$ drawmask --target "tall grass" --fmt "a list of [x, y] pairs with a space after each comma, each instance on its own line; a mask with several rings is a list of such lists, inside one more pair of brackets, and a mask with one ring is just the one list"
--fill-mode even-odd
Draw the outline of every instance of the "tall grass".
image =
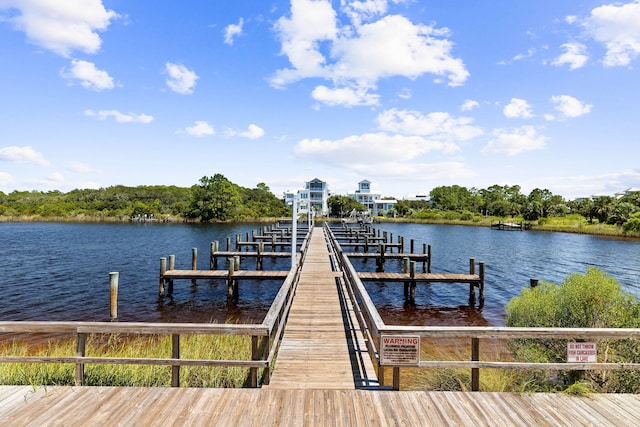
[[[411, 390], [440, 391], [471, 391], [471, 369], [455, 368], [442, 368], [430, 369], [406, 368], [401, 370], [401, 388]], [[548, 373], [539, 371], [502, 369], [487, 369], [480, 369], [479, 381], [480, 385], [480, 391], [493, 392], [523, 392], [546, 391], [551, 390], [540, 385], [539, 376], [545, 377]], [[423, 342], [421, 350], [421, 360], [450, 361], [470, 360], [470, 346], [468, 340], [432, 340], [428, 342]], [[507, 348], [504, 342], [492, 340], [481, 340], [481, 360], [489, 361], [506, 360], [512, 360], [511, 352]]]
[[[91, 336], [87, 342], [87, 357], [139, 358], [171, 358], [171, 337], [150, 335], [136, 336], [113, 335]], [[171, 367], [155, 365], [131, 365], [89, 364], [85, 367], [85, 385], [97, 386], [171, 386]], [[251, 360], [251, 337], [228, 335], [181, 335], [180, 359], [228, 360]], [[9, 385], [75, 385], [75, 365], [56, 363], [0, 363], [0, 384]], [[180, 387], [241, 387], [246, 384], [250, 369], [239, 367], [208, 367], [190, 366], [181, 368]], [[2, 354], [9, 356], [40, 356], [59, 357], [76, 355], [75, 339], [49, 341], [46, 345], [36, 348], [26, 343], [16, 341], [2, 348]]]

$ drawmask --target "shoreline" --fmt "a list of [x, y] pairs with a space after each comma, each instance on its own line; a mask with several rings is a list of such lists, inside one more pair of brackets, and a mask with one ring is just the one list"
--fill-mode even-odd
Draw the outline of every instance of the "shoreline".
[[[88, 216], [61, 217], [27, 216], [14, 217], [10, 216], [0, 216], [0, 223], [36, 222], [81, 223], [105, 223], [114, 224], [135, 223], [152, 224], [156, 223], [163, 224], [202, 224], [269, 223], [280, 221], [290, 221], [290, 218], [246, 218], [223, 221], [213, 221], [205, 223], [198, 220], [189, 220], [178, 217], [169, 217], [151, 221], [136, 221], [128, 217], [112, 217]], [[598, 224], [584, 224], [578, 223], [571, 225], [537, 224], [532, 223], [530, 229], [526, 231], [570, 233], [628, 240], [640, 240], [640, 233], [625, 233], [620, 227]], [[407, 218], [395, 218], [377, 217], [373, 224], [388, 223], [399, 223], [470, 226], [475, 227], [490, 227], [492, 223], [503, 219], [490, 217], [477, 220], [431, 219]], [[332, 222], [339, 222], [340, 218], [317, 217], [315, 221]]]

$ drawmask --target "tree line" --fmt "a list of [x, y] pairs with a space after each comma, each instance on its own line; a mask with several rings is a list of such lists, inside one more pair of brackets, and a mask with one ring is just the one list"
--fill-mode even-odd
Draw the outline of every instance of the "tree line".
[[629, 231], [640, 232], [640, 192], [633, 192], [620, 198], [609, 196], [601, 196], [567, 201], [561, 196], [552, 194], [551, 190], [536, 188], [527, 195], [522, 193], [520, 185], [494, 185], [484, 189], [470, 188], [454, 185], [436, 187], [430, 191], [430, 202], [420, 201], [416, 202], [399, 200], [396, 206], [394, 214], [404, 217], [420, 217], [436, 211], [455, 213], [462, 219], [470, 219], [475, 215], [489, 216], [503, 218], [521, 218], [525, 221], [539, 221], [544, 218], [565, 216], [571, 214], [580, 214], [591, 223], [611, 224], [622, 226]]
[[0, 192], [0, 215], [7, 217], [80, 218], [84, 217], [113, 218], [124, 220], [140, 217], [153, 218], [160, 220], [184, 220], [221, 221], [288, 216], [290, 211], [283, 201], [274, 195], [266, 184], [260, 183], [254, 188], [246, 188], [233, 183], [221, 174], [216, 174], [210, 177], [204, 177], [196, 184], [188, 188], [173, 186], [145, 186], [129, 187], [120, 185], [97, 189], [77, 189], [64, 193], [60, 191], [14, 191], [8, 194]]
[[[64, 218], [98, 217], [127, 219], [146, 216], [161, 219], [177, 219], [207, 221], [229, 221], [256, 218], [273, 218], [289, 216], [291, 211], [281, 198], [275, 196], [266, 184], [260, 183], [254, 188], [240, 187], [221, 174], [200, 178], [198, 183], [188, 188], [173, 186], [145, 186], [129, 187], [120, 185], [97, 189], [77, 189], [65, 193], [58, 191], [14, 191], [8, 194], [0, 192], [0, 216], [19, 218], [24, 217]], [[623, 227], [625, 231], [640, 233], [640, 192], [634, 192], [620, 198], [605, 196], [568, 201], [546, 189], [536, 188], [528, 194], [523, 194], [519, 185], [494, 185], [485, 189], [469, 188], [453, 185], [435, 187], [430, 192], [430, 201], [397, 200], [394, 210], [382, 213], [387, 216], [415, 219], [473, 220], [478, 217], [517, 218], [526, 221], [540, 221], [550, 217], [558, 217], [574, 214], [581, 215], [591, 223], [614, 224]], [[362, 211], [367, 208], [348, 196], [332, 195], [328, 201], [330, 216], [339, 217], [347, 215], [354, 209]]]
[[[411, 201], [407, 200], [398, 200], [393, 210], [381, 214], [385, 216], [430, 220], [455, 220], [470, 221], [479, 217], [514, 218], [524, 221], [540, 221], [550, 217], [560, 217], [572, 214], [582, 215], [589, 223], [611, 224], [624, 227], [625, 231], [640, 232], [640, 192], [634, 192], [620, 198], [604, 196], [568, 201], [561, 196], [553, 194], [550, 190], [537, 188], [526, 194], [522, 194], [520, 185], [494, 185], [485, 189], [469, 188], [457, 185], [435, 187], [429, 192], [430, 200]], [[362, 211], [367, 208], [348, 196], [331, 196], [328, 201], [330, 216], [345, 216], [352, 210]]]

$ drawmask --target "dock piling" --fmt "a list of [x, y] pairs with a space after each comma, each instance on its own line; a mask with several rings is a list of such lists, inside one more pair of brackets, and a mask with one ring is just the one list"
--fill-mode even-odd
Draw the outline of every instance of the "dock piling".
[[119, 272], [109, 272], [110, 280], [110, 316], [112, 323], [118, 320], [117, 310], [118, 302], [118, 290]]

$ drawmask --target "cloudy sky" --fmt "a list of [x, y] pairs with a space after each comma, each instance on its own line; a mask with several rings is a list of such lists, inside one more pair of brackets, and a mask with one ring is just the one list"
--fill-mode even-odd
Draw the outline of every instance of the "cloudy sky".
[[113, 186], [164, 185], [192, 186], [202, 177], [220, 173], [237, 184], [251, 188], [263, 181], [278, 195], [316, 177], [327, 181], [335, 194], [355, 190], [359, 181], [369, 179], [375, 191], [400, 198], [444, 185], [484, 188], [494, 185], [520, 185], [524, 193], [541, 187], [568, 198], [615, 192], [640, 185], [640, 0], [615, 2], [584, 0], [337, 0], [137, 1], [115, 0], [0, 0], [0, 191], [29, 190], [50, 191]]

